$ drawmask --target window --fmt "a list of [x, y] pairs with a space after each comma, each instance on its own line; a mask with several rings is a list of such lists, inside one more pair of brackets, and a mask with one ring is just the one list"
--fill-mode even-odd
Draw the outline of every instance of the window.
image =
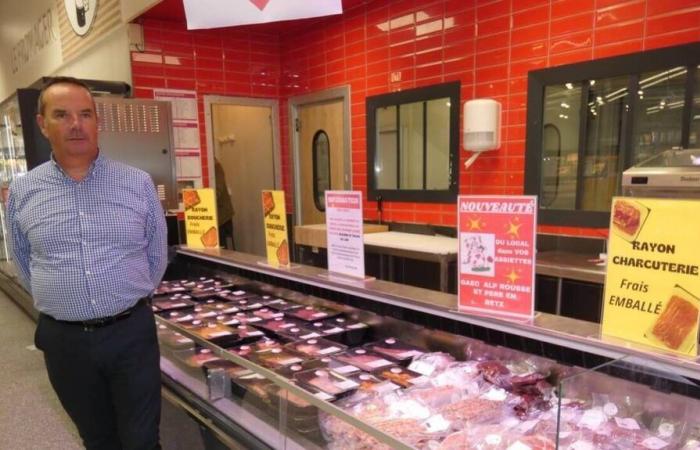
[[528, 82], [528, 106], [526, 158], [525, 193], [539, 195], [540, 224], [608, 227], [611, 198], [619, 193], [622, 171], [672, 147], [697, 147], [700, 128], [700, 43], [686, 45], [530, 72]]
[[400, 201], [454, 202], [457, 196], [458, 184], [458, 145], [460, 93], [460, 82], [453, 82], [367, 98], [368, 192], [368, 199], [375, 200], [380, 194], [384, 200]]
[[315, 133], [312, 143], [313, 179], [313, 190], [314, 204], [319, 211], [325, 211], [325, 191], [330, 189], [330, 143], [326, 131], [320, 130]]

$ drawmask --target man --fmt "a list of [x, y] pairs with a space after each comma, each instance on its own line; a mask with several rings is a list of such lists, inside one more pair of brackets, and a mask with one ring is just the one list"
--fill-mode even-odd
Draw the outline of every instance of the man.
[[7, 212], [12, 253], [20, 278], [32, 296], [40, 315], [35, 336], [36, 347], [43, 351], [49, 379], [63, 406], [74, 422], [87, 449], [159, 449], [160, 387], [159, 353], [154, 321], [147, 299], [163, 275], [167, 264], [166, 223], [153, 182], [145, 172], [105, 158], [98, 150], [95, 103], [88, 88], [75, 78], [61, 77], [50, 80], [39, 96], [37, 121], [42, 132], [51, 143], [52, 159], [12, 182]]
[[219, 245], [224, 248], [235, 250], [233, 231], [233, 217], [234, 213], [231, 196], [227, 186], [225, 173], [219, 159], [215, 156], [214, 160], [215, 164], [215, 192], [216, 196], [219, 234]]

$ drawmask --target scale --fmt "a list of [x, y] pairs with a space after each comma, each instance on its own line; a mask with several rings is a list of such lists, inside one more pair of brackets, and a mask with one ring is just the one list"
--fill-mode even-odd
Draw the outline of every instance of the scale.
[[655, 198], [681, 198], [700, 199], [700, 148], [692, 149], [677, 150], [673, 149], [664, 151], [643, 161], [622, 173], [622, 191], [624, 196]]

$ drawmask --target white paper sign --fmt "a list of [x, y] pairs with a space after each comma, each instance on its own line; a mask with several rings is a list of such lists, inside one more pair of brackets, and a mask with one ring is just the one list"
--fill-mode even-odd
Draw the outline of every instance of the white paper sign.
[[362, 193], [358, 191], [325, 191], [327, 237], [328, 265], [329, 271], [360, 278], [364, 278], [365, 274], [363, 234], [362, 203]]
[[275, 0], [184, 0], [184, 6], [188, 30], [235, 26], [240, 25], [298, 19], [338, 14], [342, 14], [342, 0], [307, 0], [303, 1]]

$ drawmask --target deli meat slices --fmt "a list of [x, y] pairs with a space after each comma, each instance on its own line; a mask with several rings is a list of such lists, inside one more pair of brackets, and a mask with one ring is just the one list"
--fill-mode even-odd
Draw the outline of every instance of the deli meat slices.
[[641, 211], [632, 204], [623, 200], [619, 200], [614, 204], [613, 219], [613, 225], [619, 230], [631, 236], [635, 235], [640, 225]]
[[660, 315], [652, 329], [652, 334], [655, 336], [671, 349], [676, 350], [680, 347], [690, 331], [695, 327], [698, 321], [698, 309], [689, 301], [677, 295], [673, 295], [669, 301], [663, 313]]

